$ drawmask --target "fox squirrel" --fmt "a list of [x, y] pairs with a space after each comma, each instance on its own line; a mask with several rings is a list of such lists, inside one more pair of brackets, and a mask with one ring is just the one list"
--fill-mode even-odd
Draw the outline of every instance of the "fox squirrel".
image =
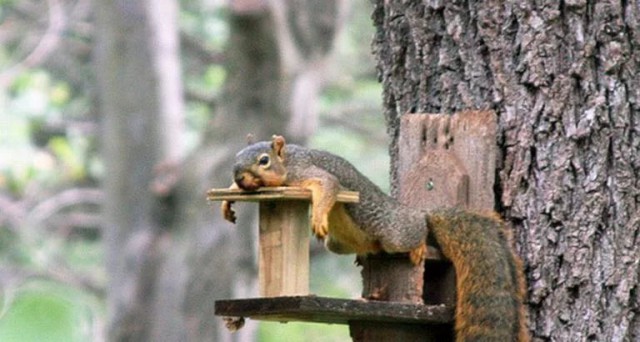
[[[364, 255], [383, 251], [390, 253], [408, 252], [411, 261], [417, 266], [425, 256], [427, 231], [432, 235], [445, 257], [453, 263], [456, 273], [457, 297], [455, 327], [457, 341], [529, 341], [524, 308], [525, 285], [521, 261], [512, 250], [510, 236], [497, 214], [478, 214], [456, 209], [445, 209], [427, 212], [403, 205], [387, 195], [343, 158], [326, 152], [286, 143], [282, 136], [274, 136], [271, 142], [265, 141], [250, 145], [238, 153], [233, 167], [234, 181], [231, 188], [253, 190], [265, 186], [297, 186], [309, 189], [312, 194], [311, 224], [313, 234], [324, 241], [327, 248], [335, 253]], [[360, 192], [360, 203], [336, 203], [336, 194], [341, 188]], [[235, 223], [235, 214], [229, 201], [223, 201], [221, 207], [225, 219]]]

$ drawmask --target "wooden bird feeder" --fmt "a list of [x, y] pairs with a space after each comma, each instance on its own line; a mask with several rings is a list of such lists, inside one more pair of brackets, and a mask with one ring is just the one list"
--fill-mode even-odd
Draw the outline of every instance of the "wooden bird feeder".
[[[253, 192], [233, 189], [213, 189], [208, 191], [207, 196], [208, 201], [243, 201], [259, 203], [259, 292], [261, 297], [296, 296], [309, 295], [309, 250], [310, 240], [309, 205], [311, 198], [311, 191], [302, 188], [292, 187], [274, 187], [259, 189]], [[359, 199], [358, 192], [342, 191], [337, 195], [337, 201], [345, 203], [357, 203]]]
[[[453, 339], [452, 326], [455, 297], [455, 274], [450, 264], [441, 258], [437, 250], [430, 246], [427, 260], [423, 266], [415, 267], [404, 257], [384, 254], [366, 257], [363, 264], [363, 300], [342, 299], [319, 297], [309, 294], [309, 249], [310, 235], [309, 208], [311, 192], [300, 188], [283, 187], [279, 188], [263, 188], [253, 192], [224, 189], [209, 190], [207, 198], [210, 202], [223, 200], [259, 202], [259, 282], [261, 298], [222, 300], [215, 303], [215, 315], [285, 322], [296, 321], [349, 324], [353, 341], [417, 340], [424, 341], [449, 341]], [[496, 141], [496, 115], [491, 111], [469, 111], [452, 115], [430, 114], [412, 114], [402, 116], [400, 130], [398, 168], [398, 199], [405, 204], [429, 210], [438, 207], [457, 206], [469, 209], [492, 210], [494, 206], [493, 188], [497, 150]], [[338, 197], [339, 202], [358, 203], [358, 193], [343, 190]]]

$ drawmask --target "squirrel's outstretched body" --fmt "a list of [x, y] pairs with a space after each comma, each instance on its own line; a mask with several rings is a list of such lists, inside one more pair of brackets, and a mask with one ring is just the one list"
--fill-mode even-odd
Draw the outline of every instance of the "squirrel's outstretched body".
[[[298, 186], [312, 190], [311, 220], [313, 233], [319, 238], [323, 238], [328, 249], [336, 253], [365, 255], [384, 251], [390, 253], [408, 252], [412, 262], [417, 265], [425, 257], [428, 228], [446, 258], [453, 263], [456, 273], [457, 298], [455, 328], [457, 341], [529, 341], [524, 306], [525, 286], [521, 262], [512, 250], [510, 236], [498, 216], [492, 213], [485, 215], [454, 209], [446, 209], [427, 212], [403, 205], [387, 195], [345, 160], [327, 152], [310, 149], [286, 143], [282, 136], [274, 136], [271, 142], [261, 142], [250, 145], [236, 155], [233, 188], [254, 190], [262, 186]], [[337, 191], [344, 189], [360, 192], [359, 203], [336, 203]], [[222, 201], [222, 213], [227, 220], [235, 222], [235, 216], [229, 201]]]

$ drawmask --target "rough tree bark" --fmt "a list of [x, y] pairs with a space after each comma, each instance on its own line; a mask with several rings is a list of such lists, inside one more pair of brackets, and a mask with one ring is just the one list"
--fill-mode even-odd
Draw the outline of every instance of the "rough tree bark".
[[[639, 299], [640, 221], [640, 85], [640, 9], [634, 1], [422, 1], [376, 0], [373, 18], [377, 30], [373, 45], [384, 90], [385, 113], [393, 143], [391, 147], [392, 165], [396, 165], [399, 115], [415, 112], [449, 113], [465, 109], [493, 109], [499, 114], [499, 145], [503, 153], [499, 158], [496, 191], [498, 210], [513, 228], [517, 241], [517, 248], [526, 265], [531, 332], [535, 340], [572, 341], [630, 341], [640, 339]], [[392, 182], [397, 178], [392, 167]]]

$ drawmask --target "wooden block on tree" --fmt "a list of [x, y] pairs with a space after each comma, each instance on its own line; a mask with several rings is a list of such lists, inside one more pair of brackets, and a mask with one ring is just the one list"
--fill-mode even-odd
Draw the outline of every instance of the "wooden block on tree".
[[[310, 240], [309, 203], [311, 199], [311, 191], [302, 188], [290, 187], [275, 187], [271, 188], [262, 188], [251, 192], [235, 189], [212, 189], [207, 192], [207, 200], [212, 201], [240, 201], [259, 202], [259, 289], [261, 297], [270, 297], [304, 295], [309, 294], [309, 244]], [[338, 202], [354, 203], [359, 201], [358, 192], [341, 191], [338, 195]]]
[[[495, 162], [497, 151], [495, 137], [497, 126], [495, 114], [491, 111], [468, 111], [451, 115], [435, 114], [410, 114], [401, 116], [398, 163], [399, 185], [399, 201], [407, 205], [427, 210], [455, 206], [472, 209], [492, 210], [494, 205], [493, 187], [495, 175]], [[439, 276], [428, 279], [423, 279], [423, 269], [406, 264], [402, 259], [383, 255], [369, 258], [363, 266], [364, 290], [363, 296], [367, 297], [384, 288], [387, 300], [414, 302], [422, 300], [431, 303], [442, 301], [450, 305], [455, 301], [452, 271], [430, 262], [426, 266]], [[432, 292], [434, 296], [423, 296], [423, 281], [428, 283], [426, 287]]]
[[[494, 113], [489, 111], [457, 113], [453, 115], [427, 114], [410, 114], [401, 116], [398, 163], [399, 189], [399, 201], [407, 205], [427, 210], [436, 208], [456, 206], [477, 209], [493, 209], [493, 184], [497, 149], [495, 135], [497, 125]], [[427, 260], [423, 267], [411, 267], [405, 259], [392, 256], [378, 255], [366, 259], [363, 266], [364, 297], [383, 295], [380, 299], [407, 302], [423, 302], [427, 304], [444, 304], [448, 307], [455, 306], [455, 272], [449, 264]], [[396, 326], [381, 326], [364, 322], [353, 322], [350, 327], [354, 341], [402, 340], [445, 341], [453, 340], [451, 329], [433, 329], [423, 330], [400, 325]]]
[[494, 187], [497, 150], [496, 136], [497, 120], [494, 111], [464, 111], [452, 115], [438, 114], [414, 114], [402, 116], [400, 127], [398, 169], [400, 183], [398, 185], [400, 201], [419, 208], [432, 209], [443, 207], [459, 206], [470, 209], [483, 210], [494, 210]]
[[[429, 210], [455, 206], [475, 210], [494, 210], [494, 187], [497, 146], [496, 142], [497, 120], [494, 111], [467, 111], [451, 115], [435, 114], [418, 114], [404, 115], [401, 120], [399, 146], [398, 172], [400, 181], [399, 188], [399, 200], [408, 205]], [[452, 267], [440, 264], [427, 264], [425, 268], [423, 297], [426, 304], [441, 303], [453, 305], [455, 301], [455, 275]]]

